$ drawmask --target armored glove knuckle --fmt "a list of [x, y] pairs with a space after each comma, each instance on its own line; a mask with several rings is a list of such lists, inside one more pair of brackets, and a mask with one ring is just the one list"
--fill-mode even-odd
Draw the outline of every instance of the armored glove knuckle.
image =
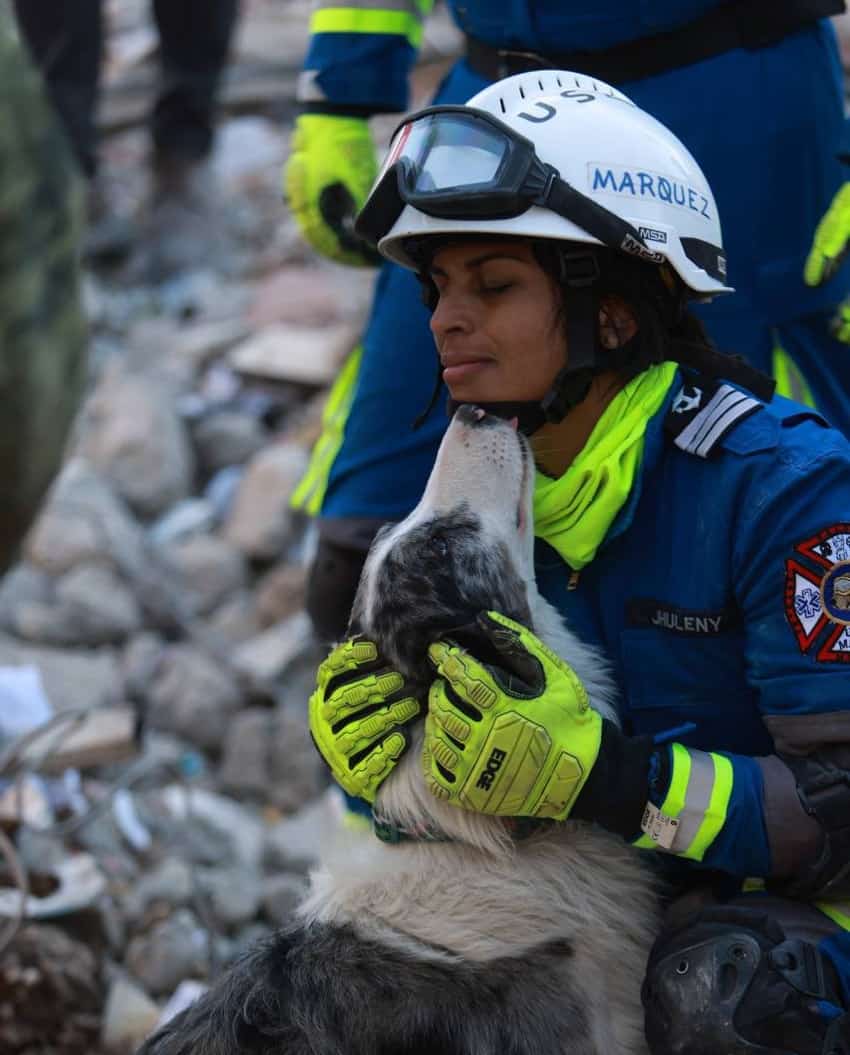
[[472, 727], [466, 719], [460, 716], [457, 712], [445, 698], [445, 690], [442, 683], [437, 682], [432, 690], [429, 702], [429, 714], [434, 724], [438, 725], [452, 738], [463, 745], [468, 741], [472, 732]]
[[575, 672], [531, 633], [505, 617], [490, 612], [478, 625], [505, 660], [505, 667], [481, 663], [465, 650], [442, 643], [432, 647], [431, 656], [441, 677], [431, 686], [423, 762], [429, 787], [440, 786], [443, 799], [472, 810], [503, 816], [566, 819], [598, 757], [603, 719], [591, 708], [587, 694]]
[[332, 678], [355, 670], [364, 665], [375, 662], [378, 656], [377, 647], [372, 641], [360, 638], [353, 638], [336, 647], [321, 663], [318, 670], [318, 680], [320, 684], [327, 684]]
[[441, 642], [431, 646], [430, 654], [440, 674], [451, 687], [465, 700], [482, 710], [488, 710], [496, 704], [499, 694], [482, 666], [470, 656], [453, 647], [449, 647]]

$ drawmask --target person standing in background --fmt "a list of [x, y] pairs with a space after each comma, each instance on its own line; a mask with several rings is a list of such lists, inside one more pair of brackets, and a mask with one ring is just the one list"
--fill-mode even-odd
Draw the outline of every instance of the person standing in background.
[[[214, 210], [205, 162], [212, 149], [217, 98], [238, 12], [238, 0], [153, 0], [152, 7], [160, 39], [161, 85], [151, 113], [153, 189], [146, 233], [152, 252], [146, 277], [157, 278], [204, 259], [210, 248], [210, 225]], [[127, 233], [118, 235], [111, 217], [100, 215], [96, 178], [98, 165], [96, 116], [100, 67], [104, 42], [102, 0], [76, 0], [72, 3], [57, 3], [53, 0], [15, 0], [15, 9], [22, 32], [47, 83], [49, 95], [65, 125], [78, 158], [92, 186], [92, 251], [95, 255], [126, 247]]]

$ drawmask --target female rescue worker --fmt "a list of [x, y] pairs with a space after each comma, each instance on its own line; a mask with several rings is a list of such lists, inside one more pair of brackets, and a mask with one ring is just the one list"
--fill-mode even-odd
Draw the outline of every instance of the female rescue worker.
[[[721, 212], [734, 293], [707, 311], [694, 307], [719, 350], [735, 352], [777, 378], [779, 392], [814, 404], [832, 424], [850, 434], [850, 329], [850, 306], [836, 341], [829, 330], [836, 308], [850, 293], [850, 261], [839, 267], [850, 230], [850, 188], [839, 154], [850, 156], [850, 126], [844, 120], [842, 69], [828, 15], [844, 9], [844, 0], [447, 0], [443, 6], [464, 36], [465, 52], [442, 81], [434, 102], [460, 103], [507, 75], [547, 68], [571, 69], [616, 86], [685, 142], [707, 177]], [[388, 262], [381, 268], [363, 340], [341, 370], [307, 471], [292, 498], [295, 507], [317, 518], [319, 538], [308, 581], [306, 609], [323, 641], [338, 640], [345, 628], [366, 549], [381, 523], [403, 519], [418, 502], [446, 425], [443, 413], [430, 414], [415, 433], [410, 427], [431, 388], [430, 333], [414, 275]], [[365, 201], [378, 166], [366, 115], [408, 110], [408, 82], [432, 0], [315, 0], [309, 48], [297, 89], [300, 106], [287, 167], [287, 193], [292, 214], [312, 247], [341, 263], [364, 263], [351, 232], [355, 212]], [[655, 185], [636, 183], [635, 196], [652, 195]]]
[[[538, 684], [525, 685], [451, 641], [434, 642], [423, 763], [432, 792], [462, 807], [473, 788], [476, 808], [497, 814], [504, 799], [522, 800], [521, 816], [593, 820], [667, 862], [683, 889], [710, 885], [711, 904], [664, 927], [650, 959], [644, 991], [650, 1047], [654, 1053], [829, 1053], [850, 1051], [850, 614], [844, 588], [850, 569], [850, 445], [814, 412], [771, 394], [771, 385], [747, 366], [712, 350], [687, 303], [729, 292], [718, 216], [711, 190], [692, 156], [667, 129], [604, 83], [562, 72], [540, 71], [500, 81], [462, 106], [432, 107], [402, 124], [357, 226], [385, 256], [419, 272], [429, 302], [441, 371], [453, 398], [518, 418], [538, 461], [535, 508], [538, 585], [581, 637], [605, 649], [619, 683], [623, 731], [582, 710], [581, 688], [530, 632], [491, 612], [478, 620], [496, 646], [507, 637], [539, 662]], [[369, 802], [408, 743], [398, 679], [380, 679], [348, 641], [323, 663], [309, 709], [313, 736], [344, 790]], [[524, 734], [545, 720], [549, 751], [519, 756]], [[496, 748], [503, 764], [487, 777]]]

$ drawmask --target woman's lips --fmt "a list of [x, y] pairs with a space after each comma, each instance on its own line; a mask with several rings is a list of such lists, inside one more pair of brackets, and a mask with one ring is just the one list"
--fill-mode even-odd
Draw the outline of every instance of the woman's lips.
[[443, 379], [447, 385], [451, 386], [468, 380], [475, 377], [486, 368], [493, 365], [493, 361], [485, 359], [448, 363], [443, 368]]

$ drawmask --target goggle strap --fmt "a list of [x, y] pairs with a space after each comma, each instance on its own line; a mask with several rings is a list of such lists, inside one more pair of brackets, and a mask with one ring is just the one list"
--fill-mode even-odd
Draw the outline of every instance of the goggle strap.
[[540, 204], [566, 218], [611, 249], [628, 252], [640, 256], [642, 251], [648, 256], [656, 256], [645, 244], [638, 231], [629, 223], [580, 192], [562, 179], [558, 178], [547, 182], [548, 192], [541, 197]]

